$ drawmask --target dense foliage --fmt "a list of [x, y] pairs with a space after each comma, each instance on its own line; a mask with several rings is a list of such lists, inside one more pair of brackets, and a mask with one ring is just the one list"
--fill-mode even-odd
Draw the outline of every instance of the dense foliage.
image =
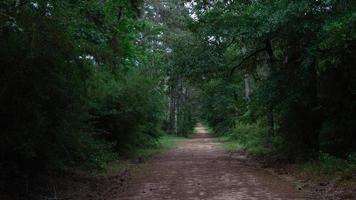
[[353, 1], [333, 0], [211, 0], [207, 1], [105, 0], [64, 0], [60, 1], [42, 0], [33, 1], [5, 0], [0, 2], [0, 113], [0, 192], [11, 189], [26, 188], [19, 191], [28, 194], [35, 178], [43, 171], [82, 167], [104, 169], [107, 163], [118, 158], [127, 156], [139, 149], [155, 147], [163, 131], [176, 135], [188, 136], [198, 119], [208, 123], [216, 132], [238, 143], [252, 153], [270, 153], [289, 160], [319, 158], [327, 163], [354, 163], [356, 147], [356, 67], [356, 5]]
[[[236, 138], [250, 137], [250, 140], [258, 140], [260, 145], [277, 148], [290, 158], [309, 156], [321, 151], [344, 157], [356, 150], [355, 123], [356, 116], [355, 99], [355, 36], [356, 28], [355, 3], [348, 1], [303, 1], [272, 0], [268, 1], [192, 1], [193, 11], [197, 17], [192, 23], [191, 28], [197, 39], [196, 45], [206, 48], [195, 53], [203, 55], [215, 53], [207, 58], [205, 63], [196, 61], [192, 75], [196, 75], [195, 71], [201, 72], [198, 78], [204, 82], [201, 108], [207, 121], [219, 132], [231, 134]], [[259, 126], [256, 131], [251, 126]], [[242, 132], [245, 126], [251, 127]]]
[[139, 33], [144, 31], [148, 34], [154, 31], [144, 20], [139, 20], [141, 2], [137, 1], [64, 1], [17, 1], [7, 0], [1, 2], [0, 51], [1, 73], [0, 77], [1, 93], [0, 100], [1, 126], [0, 155], [0, 190], [24, 188], [25, 192], [36, 186], [31, 183], [39, 173], [45, 170], [81, 166], [103, 168], [106, 163], [135, 149], [156, 145], [156, 140], [161, 133], [161, 127], [164, 117], [164, 99], [161, 74], [157, 65], [160, 56], [148, 49], [145, 41], [139, 41]]

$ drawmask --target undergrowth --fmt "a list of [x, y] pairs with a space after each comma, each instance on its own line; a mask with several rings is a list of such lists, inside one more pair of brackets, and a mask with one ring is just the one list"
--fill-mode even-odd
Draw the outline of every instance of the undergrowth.
[[187, 138], [168, 135], [162, 135], [158, 140], [155, 146], [150, 147], [141, 149], [137, 149], [135, 152], [134, 150], [132, 156], [137, 157], [148, 157], [158, 153], [163, 153], [173, 148], [179, 143], [185, 140]]
[[221, 142], [223, 143], [223, 147], [226, 151], [231, 152], [235, 152], [241, 150], [243, 150], [243, 147], [240, 142], [236, 140], [231, 140], [229, 137], [225, 136], [221, 136], [223, 137], [212, 138], [211, 141], [214, 142]]
[[353, 153], [348, 156], [347, 159], [341, 159], [324, 152], [320, 152], [319, 155], [318, 159], [313, 160], [302, 164], [302, 169], [308, 172], [316, 173], [319, 175], [326, 175], [330, 176], [341, 175], [344, 177], [351, 177], [353, 173], [354, 175], [356, 172], [356, 153]]
[[155, 146], [152, 146], [148, 148], [145, 148], [137, 149], [130, 154], [129, 157], [125, 158], [120, 158], [114, 161], [107, 165], [105, 169], [99, 171], [99, 174], [106, 175], [114, 174], [118, 171], [122, 171], [126, 169], [132, 169], [132, 168], [137, 165], [132, 165], [132, 161], [145, 159], [157, 154], [164, 153], [176, 147], [179, 143], [187, 139], [183, 137], [179, 137], [165, 134], [160, 137], [157, 142]]
[[249, 124], [239, 123], [232, 129], [226, 133], [222, 136], [214, 140], [224, 143], [224, 149], [228, 151], [236, 151], [243, 150], [249, 153], [254, 155], [270, 153], [274, 148], [268, 147], [267, 142], [276, 143], [278, 140], [268, 141], [266, 132], [265, 128], [258, 123], [253, 124]]
[[[271, 138], [267, 138], [267, 134], [265, 129], [257, 123], [255, 124], [246, 124], [240, 123], [227, 134], [224, 135], [217, 138], [213, 138], [212, 141], [221, 142], [223, 143], [223, 146], [226, 151], [231, 152], [242, 150], [252, 155], [260, 155], [275, 154], [275, 152], [279, 152], [278, 157], [279, 159], [283, 159], [283, 144], [282, 139], [276, 136]], [[300, 164], [302, 170], [309, 173], [313, 173], [318, 175], [322, 175], [331, 176], [340, 175], [345, 178], [354, 176], [356, 172], [356, 153], [351, 153], [347, 158], [343, 159], [324, 152], [319, 152], [317, 158], [309, 161], [305, 161]]]

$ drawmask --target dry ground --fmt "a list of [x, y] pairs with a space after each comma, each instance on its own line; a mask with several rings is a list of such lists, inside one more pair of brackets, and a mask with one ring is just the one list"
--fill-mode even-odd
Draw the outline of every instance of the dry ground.
[[110, 200], [204, 200], [283, 200], [312, 199], [308, 193], [297, 189], [295, 185], [270, 173], [265, 170], [249, 165], [244, 155], [236, 156], [232, 157], [223, 149], [221, 144], [217, 142], [211, 142], [205, 128], [200, 124], [196, 129], [197, 134], [191, 139], [182, 143], [168, 153], [156, 157], [148, 162], [145, 172], [137, 175], [129, 182], [126, 190], [115, 195], [110, 195]]

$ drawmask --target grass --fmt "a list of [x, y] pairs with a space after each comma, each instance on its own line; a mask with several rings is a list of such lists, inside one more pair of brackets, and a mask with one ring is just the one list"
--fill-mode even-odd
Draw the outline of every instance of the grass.
[[243, 149], [240, 143], [236, 141], [227, 141], [229, 142], [225, 142], [224, 145], [224, 149], [229, 152], [234, 152], [239, 151]]
[[214, 130], [210, 127], [206, 126], [207, 128], [208, 134], [213, 134], [214, 132]]
[[181, 142], [186, 140], [186, 138], [169, 135], [164, 135], [158, 139], [158, 145], [155, 147], [143, 149], [139, 149], [136, 153], [136, 156], [139, 157], [148, 157], [157, 154], [166, 152], [171, 149], [175, 147]]
[[168, 135], [163, 135], [163, 136], [159, 138], [157, 146], [149, 148], [141, 149], [136, 150], [131, 156], [130, 154], [130, 159], [120, 159], [112, 162], [104, 169], [106, 170], [102, 170], [99, 174], [107, 176], [114, 174], [115, 174], [119, 171], [123, 171], [128, 169], [132, 171], [137, 171], [143, 166], [139, 166], [132, 161], [146, 159], [155, 155], [159, 154], [164, 153], [174, 148], [181, 142], [185, 141], [186, 139], [187, 138]]
[[[225, 135], [215, 140], [223, 143], [224, 149], [230, 152], [238, 151], [243, 150], [252, 155], [263, 155], [269, 153], [274, 149], [266, 145], [267, 129], [259, 122], [256, 123], [247, 124], [245, 123], [237, 123], [236, 127], [225, 133]], [[275, 143], [278, 142], [277, 138], [276, 141], [272, 141]]]
[[211, 141], [216, 142], [221, 142], [223, 143], [223, 147], [226, 151], [231, 152], [235, 152], [243, 149], [241, 144], [238, 141], [229, 139], [229, 137], [223, 136], [222, 137], [212, 138]]
[[235, 139], [233, 139], [228, 136], [220, 136], [222, 137], [212, 138], [211, 141], [215, 142], [219, 142], [223, 143], [223, 147], [226, 151], [231, 152], [235, 152], [243, 150], [252, 155], [261, 155], [271, 151], [267, 148], [259, 144], [249, 144], [251, 143], [244, 144], [239, 141]]
[[308, 172], [313, 173], [317, 173], [318, 175], [322, 175], [331, 176], [340, 175], [346, 177], [352, 176], [356, 171], [356, 155], [355, 153], [350, 155], [348, 159], [341, 159], [328, 154], [320, 152], [318, 160], [310, 161], [301, 165], [302, 170]]

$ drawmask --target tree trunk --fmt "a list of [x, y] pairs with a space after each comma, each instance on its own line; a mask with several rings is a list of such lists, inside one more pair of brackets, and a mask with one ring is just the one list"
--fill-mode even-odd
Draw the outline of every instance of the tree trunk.
[[[250, 86], [249, 84], [250, 80], [249, 75], [247, 72], [244, 76], [244, 96], [247, 101], [250, 101]], [[244, 44], [242, 44], [242, 53], [243, 57], [246, 57], [247, 51], [247, 50]]]
[[177, 129], [177, 133], [178, 135], [182, 135], [184, 124], [184, 98], [183, 83], [181, 78], [178, 79], [178, 84], [177, 89], [178, 87], [177, 96]]
[[[266, 41], [266, 49], [268, 56], [267, 66], [266, 64], [265, 67], [265, 71], [264, 69], [265, 76], [265, 80], [268, 80], [270, 76], [271, 69], [272, 69], [275, 63], [275, 60], [271, 44], [271, 42], [268, 38]], [[267, 109], [267, 114], [266, 112], [267, 117], [268, 133], [271, 136], [275, 135], [274, 134], [274, 119], [273, 106], [272, 102], [268, 102]]]
[[250, 101], [250, 88], [249, 81], [250, 83], [250, 78], [248, 74], [245, 74], [244, 81], [244, 95], [246, 100], [249, 101]]
[[169, 117], [168, 132], [172, 134], [175, 132], [176, 119], [176, 94], [175, 96], [176, 90], [176, 86], [174, 83], [172, 86], [171, 84], [170, 90], [169, 107]]
[[273, 106], [268, 106], [267, 111], [267, 118], [268, 130], [268, 134], [271, 136], [275, 135], [274, 134], [274, 117]]

